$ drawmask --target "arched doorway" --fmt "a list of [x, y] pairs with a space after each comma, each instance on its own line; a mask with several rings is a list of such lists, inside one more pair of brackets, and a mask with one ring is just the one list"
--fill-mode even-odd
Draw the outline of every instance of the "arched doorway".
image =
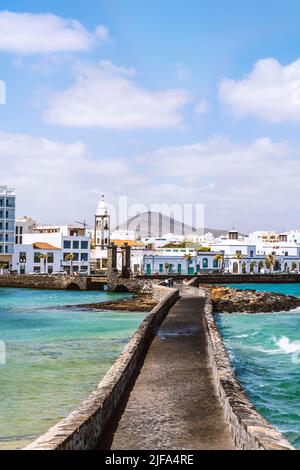
[[233, 265], [233, 274], [238, 274], [239, 272], [239, 267], [238, 262], [234, 262]]

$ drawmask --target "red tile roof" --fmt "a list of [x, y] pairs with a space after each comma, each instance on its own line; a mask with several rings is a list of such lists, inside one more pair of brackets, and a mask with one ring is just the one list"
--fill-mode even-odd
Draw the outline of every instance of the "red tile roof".
[[33, 247], [34, 249], [43, 250], [49, 250], [51, 251], [56, 250], [60, 250], [60, 248], [55, 247], [47, 243], [37, 242], [38, 243], [33, 243]]

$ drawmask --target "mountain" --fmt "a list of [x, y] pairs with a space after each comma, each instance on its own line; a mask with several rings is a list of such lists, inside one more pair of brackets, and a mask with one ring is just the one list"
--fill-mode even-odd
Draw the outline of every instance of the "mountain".
[[[181, 222], [171, 217], [155, 212], [144, 212], [131, 218], [126, 222], [120, 225], [115, 229], [120, 230], [133, 230], [142, 237], [160, 237], [165, 234], [169, 233], [173, 233], [177, 235], [203, 234], [203, 231]], [[208, 228], [204, 228], [204, 233], [211, 232], [216, 237], [227, 234], [228, 230], [217, 230]]]

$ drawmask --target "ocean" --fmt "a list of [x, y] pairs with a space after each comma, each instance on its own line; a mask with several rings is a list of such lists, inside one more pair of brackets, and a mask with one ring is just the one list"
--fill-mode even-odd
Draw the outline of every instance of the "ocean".
[[5, 357], [0, 357], [0, 449], [18, 449], [25, 446], [75, 409], [94, 389], [122, 351], [130, 338], [146, 315], [145, 313], [110, 312], [73, 308], [67, 306], [112, 300], [131, 296], [127, 294], [113, 294], [104, 292], [55, 291], [0, 288], [0, 350], [6, 349]]

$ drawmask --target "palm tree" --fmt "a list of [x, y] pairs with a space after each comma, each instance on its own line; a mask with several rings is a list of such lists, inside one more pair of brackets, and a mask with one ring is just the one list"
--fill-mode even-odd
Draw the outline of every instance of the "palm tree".
[[73, 275], [73, 262], [75, 258], [75, 255], [72, 253], [70, 253], [65, 255], [65, 261], [70, 261], [70, 274]]
[[214, 259], [214, 260], [218, 262], [218, 268], [222, 270], [223, 272], [224, 260], [224, 255], [220, 254], [217, 254]]
[[6, 266], [6, 264], [4, 263], [0, 263], [0, 275], [4, 275], [4, 269]]
[[276, 263], [274, 255], [270, 254], [266, 256], [265, 263], [268, 270], [269, 268], [269, 271], [273, 271], [274, 265], [275, 267], [275, 261]]
[[250, 262], [250, 272], [252, 273], [254, 272], [254, 268], [257, 266], [257, 262], [253, 260], [253, 261]]
[[189, 274], [189, 268], [190, 262], [192, 258], [192, 255], [190, 254], [186, 254], [184, 257], [184, 258], [187, 262], [187, 274]]
[[259, 261], [258, 266], [258, 268], [259, 274], [260, 272], [264, 267], [264, 262], [263, 261]]
[[44, 262], [44, 274], [46, 274], [47, 261], [49, 257], [49, 254], [43, 254], [41, 252], [38, 256], [41, 261], [43, 258]]

